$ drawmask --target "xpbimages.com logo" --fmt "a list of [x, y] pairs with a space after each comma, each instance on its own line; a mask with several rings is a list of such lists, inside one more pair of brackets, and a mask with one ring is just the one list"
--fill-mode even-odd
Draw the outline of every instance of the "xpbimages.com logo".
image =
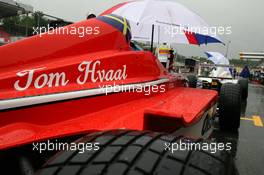
[[94, 142], [93, 143], [73, 142], [69, 143], [59, 142], [57, 140], [53, 141], [47, 140], [46, 142], [34, 143], [32, 143], [33, 148], [31, 149], [34, 151], [38, 151], [36, 152], [42, 153], [46, 151], [78, 151], [79, 153], [83, 153], [86, 151], [98, 151], [100, 148], [100, 143]]
[[119, 85], [114, 82], [114, 84], [112, 85], [99, 85], [99, 87], [101, 92], [106, 94], [107, 95], [113, 93], [127, 92], [128, 93], [142, 93], [146, 96], [148, 96], [152, 94], [163, 93], [167, 92], [166, 91], [166, 86], [164, 85], [153, 85], [145, 83], [141, 84], [122, 85]]
[[198, 27], [192, 26], [193, 27], [175, 26], [167, 26], [161, 29], [165, 29], [163, 31], [164, 35], [167, 35], [171, 37], [175, 37], [179, 35], [185, 35], [186, 33], [188, 34], [197, 33], [205, 35], [215, 36], [222, 35], [231, 35], [232, 33], [232, 28], [231, 26], [223, 27], [225, 26], [221, 26], [215, 27], [217, 26], [205, 27], [207, 26], [202, 27]]
[[47, 27], [33, 27], [33, 35], [39, 35], [41, 38], [44, 34], [51, 35], [76, 35], [81, 38], [86, 36], [87, 35], [98, 35], [101, 33], [100, 28], [100, 27], [82, 26], [77, 26], [79, 27], [74, 26], [62, 27], [56, 28], [49, 25], [45, 26]]
[[176, 153], [179, 151], [204, 151], [209, 152], [214, 154], [218, 151], [224, 151], [222, 150], [230, 151], [232, 148], [232, 143], [224, 143], [208, 142], [210, 143], [204, 142], [200, 143], [190, 142], [187, 140], [180, 140], [179, 142], [173, 143], [164, 143], [165, 151], [168, 151], [172, 153]]

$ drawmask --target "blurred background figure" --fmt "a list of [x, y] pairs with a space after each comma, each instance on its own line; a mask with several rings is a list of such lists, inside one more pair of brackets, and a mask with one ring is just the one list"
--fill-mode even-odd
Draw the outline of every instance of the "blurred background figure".
[[246, 65], [243, 69], [240, 74], [240, 77], [246, 78], [250, 78], [250, 71], [248, 66]]
[[232, 74], [233, 72], [233, 78], [236, 78], [237, 74], [237, 72], [236, 68], [234, 68]]
[[168, 67], [169, 72], [172, 72], [174, 68], [173, 66], [175, 57], [173, 48], [171, 48], [171, 50], [169, 52], [169, 59], [168, 57], [169, 67], [168, 65], [169, 69]]

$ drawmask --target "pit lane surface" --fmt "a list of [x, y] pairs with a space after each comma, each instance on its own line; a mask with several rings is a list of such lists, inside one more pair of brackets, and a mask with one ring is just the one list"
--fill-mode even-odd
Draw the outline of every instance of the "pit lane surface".
[[232, 153], [235, 158], [238, 171], [240, 175], [264, 175], [264, 125], [264, 86], [258, 85], [254, 85], [250, 84], [249, 87], [249, 94], [247, 102], [243, 102], [241, 121], [241, 125], [238, 134], [222, 133], [219, 132], [215, 135], [218, 140], [225, 142], [232, 142]]
[[256, 85], [249, 85], [249, 95], [246, 108], [244, 114], [245, 118], [260, 117], [260, 123], [249, 120], [241, 120], [241, 126], [239, 131], [238, 144], [238, 148], [236, 156], [236, 159], [238, 170], [240, 173], [240, 175], [264, 175], [264, 130], [263, 124], [264, 120], [264, 86]]

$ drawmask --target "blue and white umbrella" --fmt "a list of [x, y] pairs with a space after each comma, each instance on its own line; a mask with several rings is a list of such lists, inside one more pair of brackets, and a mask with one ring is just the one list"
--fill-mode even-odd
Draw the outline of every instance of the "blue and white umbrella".
[[[208, 60], [209, 60], [213, 62], [214, 64], [219, 65], [225, 65], [229, 66], [230, 64], [229, 60], [222, 54], [217, 52], [205, 52], [206, 56], [207, 54]], [[232, 78], [232, 76], [231, 72], [230, 67], [216, 67], [216, 69], [212, 71], [210, 76], [215, 77], [219, 77]]]

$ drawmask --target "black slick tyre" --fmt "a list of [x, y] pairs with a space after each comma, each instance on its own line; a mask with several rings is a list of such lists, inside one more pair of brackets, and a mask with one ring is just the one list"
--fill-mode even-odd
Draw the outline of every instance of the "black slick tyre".
[[221, 130], [230, 131], [234, 131], [234, 132], [238, 131], [238, 130], [240, 126], [241, 106], [241, 94], [240, 85], [236, 84], [228, 83], [227, 84], [223, 84], [220, 91], [218, 108], [219, 106], [219, 122], [220, 128]]
[[205, 143], [205, 140], [199, 140], [187, 139], [182, 137], [150, 132], [138, 131], [117, 130], [100, 133], [90, 134], [78, 142], [100, 142], [100, 149], [96, 151], [85, 151], [83, 154], [75, 151], [67, 151], [61, 152], [54, 156], [37, 174], [50, 175], [56, 174], [57, 175], [69, 175], [73, 174], [88, 175], [170, 175], [191, 175], [195, 174], [200, 175], [215, 175], [236, 174], [236, 170], [232, 156], [228, 152], [217, 150], [214, 154], [210, 151], [194, 150], [178, 150], [173, 152], [166, 148], [169, 144], [176, 143]]
[[238, 84], [240, 85], [241, 89], [241, 96], [243, 100], [246, 100], [248, 97], [248, 79], [242, 78], [238, 80]]

